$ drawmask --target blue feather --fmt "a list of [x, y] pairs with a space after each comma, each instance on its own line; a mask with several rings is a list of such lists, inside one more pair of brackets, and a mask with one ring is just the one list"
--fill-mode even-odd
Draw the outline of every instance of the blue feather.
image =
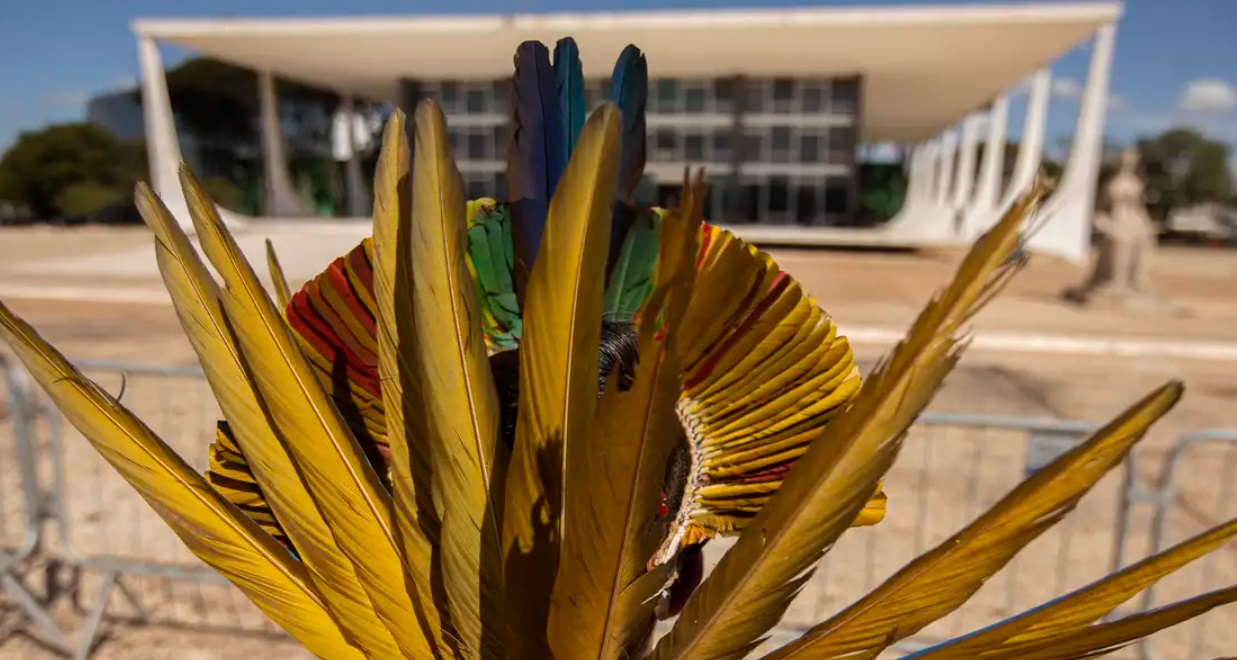
[[564, 143], [563, 164], [564, 169], [578, 141], [580, 132], [586, 120], [585, 86], [582, 67], [578, 47], [572, 38], [568, 37], [557, 42], [554, 54], [553, 67], [556, 81], [557, 93], [562, 114]]
[[611, 81], [611, 99], [619, 108], [622, 114], [622, 150], [619, 179], [618, 196], [620, 200], [631, 203], [644, 172], [647, 144], [645, 114], [648, 91], [648, 75], [647, 62], [642, 52], [632, 44], [623, 49], [615, 66]]
[[514, 269], [517, 293], [522, 303], [525, 285], [539, 249], [549, 204], [565, 165], [562, 110], [559, 103], [554, 72], [551, 66], [549, 52], [544, 43], [528, 41], [520, 45], [515, 54], [515, 72], [512, 82], [512, 146], [509, 150], [507, 171], [512, 205], [512, 231], [515, 260]]

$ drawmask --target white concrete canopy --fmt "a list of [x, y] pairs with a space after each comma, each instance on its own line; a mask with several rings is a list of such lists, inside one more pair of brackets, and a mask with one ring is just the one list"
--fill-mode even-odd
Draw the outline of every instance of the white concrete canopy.
[[537, 39], [550, 44], [568, 34], [579, 42], [587, 76], [607, 77], [620, 50], [630, 42], [647, 52], [655, 77], [714, 77], [740, 73], [751, 76], [840, 75], [861, 74], [865, 77], [862, 124], [864, 140], [914, 142], [929, 138], [991, 101], [1027, 75], [1054, 60], [1121, 16], [1120, 2], [1099, 3], [738, 10], [422, 17], [340, 17], [305, 19], [142, 19], [133, 24], [138, 37], [181, 46], [205, 55], [357, 97], [383, 101], [395, 100], [398, 78], [490, 79], [510, 75], [513, 50], [524, 40]]

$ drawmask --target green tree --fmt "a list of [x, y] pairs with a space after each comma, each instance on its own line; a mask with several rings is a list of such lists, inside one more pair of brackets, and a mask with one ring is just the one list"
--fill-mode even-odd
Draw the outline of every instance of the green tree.
[[1225, 143], [1210, 139], [1193, 128], [1174, 128], [1152, 138], [1141, 139], [1137, 142], [1149, 194], [1149, 205], [1153, 216], [1160, 220], [1164, 219], [1174, 210], [1208, 202], [1225, 203], [1232, 199], [1234, 192], [1232, 176], [1228, 165], [1229, 147]]
[[[107, 196], [98, 194], [100, 190], [110, 190], [127, 196], [137, 181], [146, 178], [144, 147], [140, 144], [122, 143], [102, 129], [88, 123], [71, 123], [49, 126], [39, 131], [23, 132], [12, 147], [0, 159], [0, 197], [16, 205], [27, 205], [36, 216], [47, 217], [68, 211], [61, 203], [73, 204], [75, 213], [87, 212], [95, 209], [82, 209], [78, 206], [89, 199], [101, 199]], [[67, 191], [79, 186], [88, 186], [68, 195]]]

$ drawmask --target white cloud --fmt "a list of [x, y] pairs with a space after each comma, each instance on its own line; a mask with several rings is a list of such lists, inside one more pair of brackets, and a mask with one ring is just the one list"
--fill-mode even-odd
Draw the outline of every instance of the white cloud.
[[1224, 80], [1212, 78], [1204, 78], [1191, 81], [1185, 86], [1178, 102], [1178, 109], [1188, 112], [1209, 113], [1226, 113], [1237, 111], [1237, 89], [1231, 84]]
[[51, 108], [74, 108], [84, 106], [90, 97], [90, 93], [82, 90], [52, 90], [41, 95], [40, 101], [43, 106]]
[[1052, 83], [1052, 93], [1054, 97], [1066, 99], [1077, 99], [1081, 97], [1082, 87], [1078, 81], [1072, 78], [1064, 77], [1054, 79]]

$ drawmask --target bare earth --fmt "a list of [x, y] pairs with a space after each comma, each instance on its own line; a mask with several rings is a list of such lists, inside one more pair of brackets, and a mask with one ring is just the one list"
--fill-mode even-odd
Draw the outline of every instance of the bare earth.
[[[1027, 432], [970, 426], [919, 425], [886, 482], [891, 508], [884, 524], [845, 535], [790, 610], [774, 642], [785, 642], [799, 629], [821, 621], [965, 524], [1024, 476]], [[1167, 453], [1185, 432], [1206, 428], [1237, 428], [1237, 384], [1231, 376], [1235, 361], [976, 350], [969, 353], [931, 407], [933, 413], [1000, 414], [1034, 418], [1104, 420], [1168, 378], [1181, 378], [1189, 386], [1186, 399], [1143, 443], [1135, 473], [1142, 484], [1160, 483]], [[31, 265], [110, 253], [126, 256], [150, 243], [145, 229], [0, 230], [0, 296], [67, 354], [82, 360], [115, 360], [144, 365], [190, 365], [193, 357], [169, 306], [157, 303], [96, 303], [59, 293], [40, 300], [32, 285], [83, 291], [155, 290], [158, 282], [129, 275], [32, 276]], [[64, 430], [61, 470], [49, 457], [57, 453], [46, 422], [38, 439], [42, 485], [64, 474], [63, 525], [47, 522], [44, 541], [55, 561], [36, 563], [22, 572], [26, 585], [40, 597], [49, 597], [56, 622], [68, 631], [79, 631], [101, 588], [98, 558], [139, 560], [165, 567], [199, 566], [178, 540], [72, 429]], [[976, 322], [976, 333], [994, 332], [1237, 344], [1237, 254], [1219, 251], [1164, 250], [1156, 267], [1161, 294], [1178, 304], [1173, 312], [1082, 310], [1058, 301], [1059, 290], [1078, 282], [1084, 273], [1070, 265], [1038, 258]], [[161, 576], [124, 578], [148, 620], [137, 622], [132, 602], [112, 592], [104, 638], [93, 657], [204, 660], [310, 657], [275, 631], [241, 596], [208, 576], [174, 581]], [[1062, 525], [1044, 535], [982, 589], [961, 611], [925, 631], [927, 639], [956, 635], [1034, 605], [1111, 571], [1121, 476], [1107, 478]], [[905, 328], [934, 289], [947, 281], [959, 255], [950, 253], [899, 254], [778, 250], [774, 254], [844, 327]], [[217, 411], [201, 380], [131, 372], [123, 380], [114, 369], [92, 369], [101, 386], [115, 392], [196, 467], [202, 467]], [[1174, 475], [1177, 487], [1164, 521], [1166, 545], [1236, 515], [1237, 453], [1220, 442], [1199, 442], [1184, 453]], [[1201, 658], [1229, 654], [1237, 645], [1237, 607], [1157, 637], [1155, 650], [1163, 658]], [[0, 536], [9, 548], [22, 538], [24, 509], [13, 463], [11, 421], [0, 407]], [[1160, 603], [1237, 581], [1236, 545], [1231, 544], [1215, 558], [1165, 582], [1155, 598]], [[5, 598], [0, 607], [0, 659], [57, 657], [33, 640], [33, 628]], [[1127, 561], [1149, 551], [1152, 506], [1136, 504], [1125, 549]], [[858, 343], [855, 350], [866, 369], [887, 345]], [[79, 554], [89, 568], [79, 575], [68, 567]], [[709, 557], [716, 562], [724, 543], [713, 543]], [[340, 238], [339, 253], [352, 244]], [[297, 257], [280, 252], [285, 264]]]

